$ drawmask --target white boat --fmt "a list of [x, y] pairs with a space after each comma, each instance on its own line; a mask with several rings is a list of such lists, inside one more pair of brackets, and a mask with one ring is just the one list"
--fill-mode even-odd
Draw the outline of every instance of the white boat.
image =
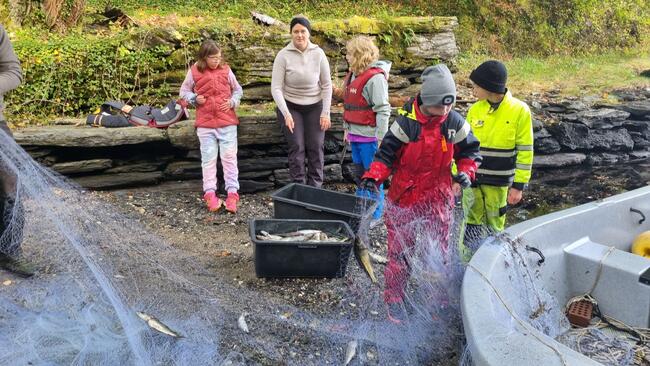
[[[578, 295], [589, 293], [595, 298], [602, 313], [635, 327], [650, 328], [650, 260], [629, 252], [631, 244], [637, 235], [650, 229], [650, 187], [645, 187], [605, 199], [546, 215], [511, 226], [505, 232], [509, 238], [540, 250], [545, 259], [541, 265], [532, 264], [531, 268], [546, 291], [557, 300], [556, 309], [562, 311], [569, 300]], [[473, 365], [487, 365], [603, 365], [557, 341], [534, 327], [530, 317], [516, 311], [521, 294], [513, 290], [512, 273], [508, 272], [507, 254], [503, 244], [493, 245], [484, 244], [473, 256], [465, 273], [462, 287], [461, 304], [464, 330]], [[523, 250], [525, 257], [536, 258], [537, 254]]]

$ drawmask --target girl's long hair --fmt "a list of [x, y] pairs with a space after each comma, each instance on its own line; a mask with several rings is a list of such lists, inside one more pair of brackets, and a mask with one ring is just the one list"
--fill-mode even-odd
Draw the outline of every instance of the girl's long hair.
[[367, 69], [372, 63], [377, 61], [379, 56], [379, 51], [372, 39], [366, 36], [355, 36], [347, 42], [346, 48], [348, 53], [353, 57], [353, 61], [349, 66], [350, 70], [357, 76]]
[[212, 40], [206, 40], [201, 45], [197, 54], [197, 67], [200, 72], [204, 72], [208, 66], [206, 61], [209, 56], [217, 54], [221, 54], [220, 66], [224, 64], [224, 56], [220, 47]]

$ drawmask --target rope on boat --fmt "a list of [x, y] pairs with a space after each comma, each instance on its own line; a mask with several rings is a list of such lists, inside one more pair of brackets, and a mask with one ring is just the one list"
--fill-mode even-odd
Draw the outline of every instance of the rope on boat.
[[502, 297], [499, 292], [489, 279], [479, 270], [470, 263], [468, 263], [468, 267], [472, 269], [482, 277], [485, 282], [489, 285], [497, 297], [505, 308], [509, 313], [513, 319], [514, 319], [524, 328], [528, 330], [530, 335], [549, 348], [558, 355], [563, 366], [568, 366], [567, 362], [561, 352], [552, 345], [536, 335], [536, 330], [527, 323], [520, 319], [508, 305]]
[[[593, 305], [594, 313], [600, 320], [594, 325], [584, 328], [578, 335], [578, 341], [577, 343], [579, 352], [585, 354], [593, 353], [592, 350], [582, 350], [580, 339], [588, 335], [590, 329], [600, 329], [610, 327], [629, 334], [637, 340], [637, 345], [633, 347], [635, 351], [635, 364], [648, 363], [648, 351], [650, 351], [648, 347], [650, 340], [650, 329], [630, 326], [619, 320], [606, 315], [601, 312], [596, 299], [591, 295], [598, 285], [600, 277], [602, 273], [603, 265], [606, 259], [616, 248], [612, 245], [599, 261], [599, 266], [594, 283], [588, 292], [570, 299], [567, 303], [565, 310], [569, 308], [571, 304], [580, 301], [588, 301]], [[614, 356], [610, 352], [610, 356]]]

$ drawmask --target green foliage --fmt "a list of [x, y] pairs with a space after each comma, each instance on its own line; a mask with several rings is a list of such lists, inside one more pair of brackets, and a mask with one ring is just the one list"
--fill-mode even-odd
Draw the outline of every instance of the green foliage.
[[161, 46], [150, 48], [134, 45], [135, 49], [128, 49], [129, 37], [128, 33], [120, 33], [111, 37], [73, 33], [67, 35], [43, 34], [33, 31], [18, 31], [13, 44], [22, 64], [24, 75], [24, 82], [17, 90], [7, 95], [8, 110], [10, 114], [35, 118], [53, 115], [74, 115], [91, 111], [107, 100], [129, 100], [137, 103], [154, 101], [158, 98], [168, 96], [160, 95], [162, 88], [153, 86], [153, 79], [160, 72], [165, 70], [167, 65], [165, 54], [170, 51]]

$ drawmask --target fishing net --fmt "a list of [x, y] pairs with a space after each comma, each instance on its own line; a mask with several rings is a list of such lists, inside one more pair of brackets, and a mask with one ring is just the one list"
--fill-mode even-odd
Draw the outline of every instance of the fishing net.
[[[488, 237], [480, 244], [484, 246], [497, 246], [501, 254], [500, 261], [497, 265], [500, 272], [499, 276], [500, 282], [493, 282], [479, 270], [470, 265], [468, 269], [477, 272], [492, 290], [491, 302], [486, 305], [485, 312], [490, 313], [507, 329], [514, 333], [518, 332], [528, 334], [532, 328], [547, 336], [554, 338], [565, 332], [569, 327], [569, 323], [556, 298], [545, 289], [539, 269], [541, 258], [537, 252], [520, 239], [513, 239], [503, 233]], [[461, 365], [472, 365], [471, 352], [466, 348], [461, 359]], [[554, 347], [543, 339], [535, 337], [540, 341], [540, 347]]]
[[[384, 294], [384, 264], [373, 263], [379, 283], [374, 284], [352, 260], [345, 278], [329, 280], [271, 280], [264, 282], [267, 296], [236, 283], [224, 273], [215, 270], [213, 259], [189, 250], [181, 243], [169, 243], [148, 231], [145, 225], [109, 203], [98, 194], [85, 191], [59, 175], [37, 164], [5, 132], [0, 132], [0, 160], [3, 183], [15, 182], [15, 189], [6, 188], [3, 200], [4, 231], [0, 240], [3, 252], [22, 257], [35, 266], [37, 273], [33, 278], [25, 279], [0, 270], [0, 364], [149, 365], [255, 365], [293, 364], [298, 365], [343, 364], [349, 358], [349, 364], [451, 364], [459, 362], [461, 337], [459, 294], [463, 268], [458, 252], [459, 222], [453, 218], [446, 222], [421, 215], [434, 212], [439, 208], [422, 206], [418, 210], [386, 207], [393, 222], [408, 222], [407, 235], [395, 241], [407, 249], [401, 254], [409, 272], [403, 277], [406, 318], [402, 325], [388, 322]], [[368, 216], [358, 225], [372, 253], [386, 256], [386, 231], [381, 227], [370, 229]], [[332, 295], [309, 305], [287, 300], [283, 293], [287, 284], [306, 297], [315, 296], [321, 287], [335, 288]], [[156, 318], [147, 323], [137, 312]], [[450, 206], [444, 208], [446, 214], [452, 212]], [[369, 207], [360, 207], [361, 212], [369, 211]]]
[[586, 328], [574, 328], [557, 337], [558, 341], [595, 361], [608, 366], [625, 366], [635, 364], [635, 350], [631, 343], [626, 338], [619, 335], [611, 334], [606, 334], [603, 330], [593, 327]]

